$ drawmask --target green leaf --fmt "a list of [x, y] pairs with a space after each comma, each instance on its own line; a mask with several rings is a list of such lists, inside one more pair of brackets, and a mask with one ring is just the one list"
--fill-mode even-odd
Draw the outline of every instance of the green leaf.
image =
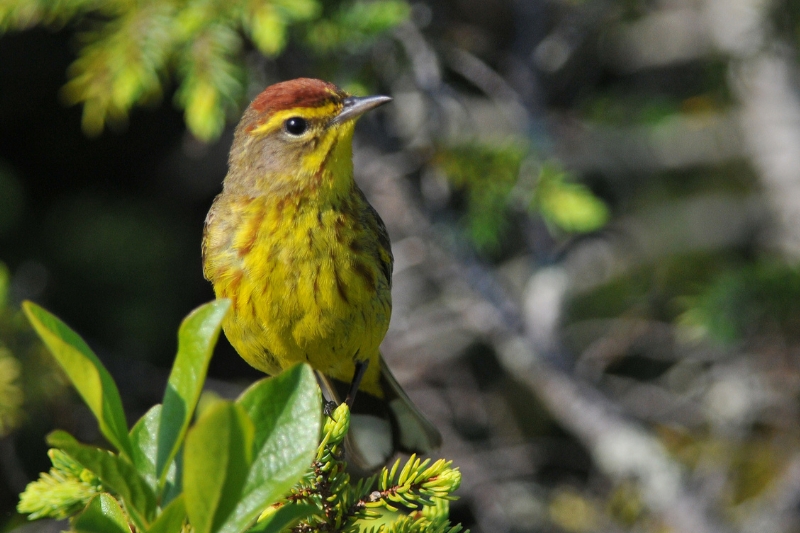
[[67, 433], [63, 431], [57, 430], [46, 437], [48, 444], [65, 452], [73, 459], [98, 477], [105, 487], [116, 493], [125, 503], [132, 520], [139, 529], [145, 530], [150, 521], [155, 517], [156, 507], [156, 500], [153, 492], [145, 481], [139, 474], [134, 466], [124, 458], [102, 449], [80, 443]]
[[274, 511], [270, 509], [265, 513], [267, 516], [263, 518], [252, 528], [247, 532], [252, 533], [279, 533], [287, 530], [295, 525], [300, 520], [305, 519], [312, 515], [320, 513], [320, 509], [313, 505], [303, 504], [289, 504], [281, 507]]
[[202, 389], [213, 350], [220, 332], [222, 321], [230, 306], [230, 301], [226, 299], [211, 302], [196, 309], [183, 321], [178, 334], [178, 352], [169, 378], [161, 412], [158, 434], [155, 470], [159, 485], [163, 484], [167, 469], [172, 462], [186, 433]]
[[130, 432], [130, 437], [133, 447], [133, 463], [139, 473], [155, 494], [158, 490], [155, 464], [158, 430], [162, 406], [158, 403], [139, 419]]
[[306, 365], [297, 365], [275, 377], [259, 381], [248, 389], [237, 401], [247, 412], [256, 427], [255, 443], [255, 458], [236, 515], [243, 518], [236, 524], [239, 529], [266, 507], [279, 499], [298, 482], [312, 461], [317, 449], [321, 425], [321, 394], [312, 369]]
[[167, 504], [177, 497], [181, 495], [183, 490], [182, 484], [183, 472], [183, 449], [181, 448], [176, 456], [167, 472], [166, 484], [162, 487], [160, 494], [161, 502], [162, 506]]
[[249, 388], [235, 404], [222, 401], [210, 407], [187, 436], [185, 448], [184, 482], [187, 511], [196, 533], [240, 532], [253, 523], [262, 510], [278, 500], [299, 481], [311, 462], [317, 447], [321, 421], [321, 395], [312, 371], [309, 366], [299, 365], [274, 378], [262, 380]]
[[164, 485], [159, 487], [156, 475], [156, 458], [158, 433], [162, 410], [162, 406], [158, 404], [150, 409], [136, 424], [132, 430], [130, 435], [133, 445], [134, 457], [133, 463], [139, 473], [154, 493], [157, 494], [162, 506], [170, 502], [181, 491], [178, 473], [178, 461], [172, 459], [166, 471]]
[[567, 173], [552, 164], [545, 164], [541, 170], [536, 193], [533, 198], [532, 207], [539, 209], [546, 222], [568, 232], [586, 232], [598, 230], [608, 222], [609, 212], [605, 204], [599, 199], [585, 186], [581, 184], [567, 181]]
[[244, 526], [234, 530], [228, 526], [232, 522], [238, 523], [237, 507], [251, 464], [255, 428], [244, 409], [239, 405], [225, 401], [220, 401], [208, 409], [187, 435], [184, 454], [184, 477], [183, 481], [186, 510], [195, 533], [211, 533], [219, 531], [237, 532], [243, 530]]
[[110, 495], [105, 492], [94, 497], [84, 511], [79, 514], [72, 522], [72, 530], [78, 533], [129, 533], [131, 531], [126, 514], [115, 499]]
[[112, 377], [81, 337], [60, 320], [42, 308], [27, 300], [22, 306], [32, 325], [67, 375], [98, 421], [100, 431], [117, 450], [128, 458], [132, 458], [132, 448], [127, 429], [127, 425], [120, 396]]
[[157, 519], [153, 523], [147, 533], [180, 533], [186, 518], [186, 512], [183, 495], [175, 499], [167, 506], [163, 510]]

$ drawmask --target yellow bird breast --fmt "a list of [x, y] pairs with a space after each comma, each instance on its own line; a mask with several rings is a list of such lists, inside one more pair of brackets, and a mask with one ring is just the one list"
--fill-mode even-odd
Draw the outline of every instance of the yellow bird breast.
[[379, 397], [379, 347], [388, 327], [391, 311], [390, 283], [384, 263], [391, 260], [390, 252], [380, 249], [374, 212], [365, 202], [363, 206], [355, 200], [364, 198], [359, 191], [338, 204], [320, 204], [318, 199], [299, 196], [274, 199], [267, 196], [251, 198], [219, 196], [207, 220], [205, 254], [205, 274], [212, 282], [217, 296], [232, 299], [232, 310], [223, 324], [226, 335], [234, 347], [249, 364], [269, 374], [275, 374], [294, 363], [305, 362], [327, 375], [348, 383], [353, 378], [355, 360], [371, 360], [361, 388]]

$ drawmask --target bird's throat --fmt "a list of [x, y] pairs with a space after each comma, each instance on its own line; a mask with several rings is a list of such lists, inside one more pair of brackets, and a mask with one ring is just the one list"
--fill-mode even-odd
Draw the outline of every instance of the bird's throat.
[[322, 203], [336, 202], [351, 192], [353, 182], [352, 141], [352, 125], [345, 124], [334, 128], [316, 141], [314, 149], [303, 154], [299, 160], [299, 164], [287, 167], [282, 165], [269, 165], [269, 170], [260, 176], [255, 183], [255, 189], [249, 193], [253, 196], [269, 196], [273, 201], [292, 202], [292, 201]]

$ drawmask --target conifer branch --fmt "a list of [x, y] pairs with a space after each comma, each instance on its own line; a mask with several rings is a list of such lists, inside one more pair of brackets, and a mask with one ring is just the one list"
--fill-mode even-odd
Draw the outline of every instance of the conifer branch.
[[[461, 476], [457, 468], [452, 468], [452, 462], [441, 459], [433, 462], [429, 459], [421, 460], [415, 455], [411, 456], [402, 467], [399, 459], [389, 468], [383, 468], [379, 474], [353, 482], [346, 470], [343, 443], [349, 429], [349, 408], [343, 403], [326, 420], [316, 458], [302, 482], [292, 490], [291, 494], [263, 513], [261, 519], [265, 519], [285, 505], [310, 504], [318, 508], [320, 513], [301, 521], [290, 530], [294, 533], [353, 533], [357, 531], [392, 533], [458, 533], [462, 529], [460, 525], [452, 526], [449, 521], [449, 501], [457, 499], [452, 493], [460, 486]], [[384, 518], [372, 528], [364, 522]]]
[[42, 473], [37, 481], [30, 483], [20, 497], [20, 501], [17, 507], [18, 512], [28, 514], [30, 519], [45, 518], [63, 519], [73, 516], [84, 508], [93, 497], [104, 491], [103, 487], [99, 479], [90, 471], [82, 467], [64, 452], [58, 449], [49, 449], [48, 454], [53, 466], [48, 473]]

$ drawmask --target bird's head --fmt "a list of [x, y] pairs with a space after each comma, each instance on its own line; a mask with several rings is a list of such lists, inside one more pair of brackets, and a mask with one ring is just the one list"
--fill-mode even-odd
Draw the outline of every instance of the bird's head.
[[237, 126], [229, 160], [229, 172], [224, 186], [254, 193], [296, 193], [311, 187], [341, 188], [350, 183], [343, 183], [352, 179], [352, 136], [356, 119], [365, 112], [391, 100], [385, 96], [354, 97], [330, 83], [315, 79], [302, 78], [270, 85], [251, 102]]

